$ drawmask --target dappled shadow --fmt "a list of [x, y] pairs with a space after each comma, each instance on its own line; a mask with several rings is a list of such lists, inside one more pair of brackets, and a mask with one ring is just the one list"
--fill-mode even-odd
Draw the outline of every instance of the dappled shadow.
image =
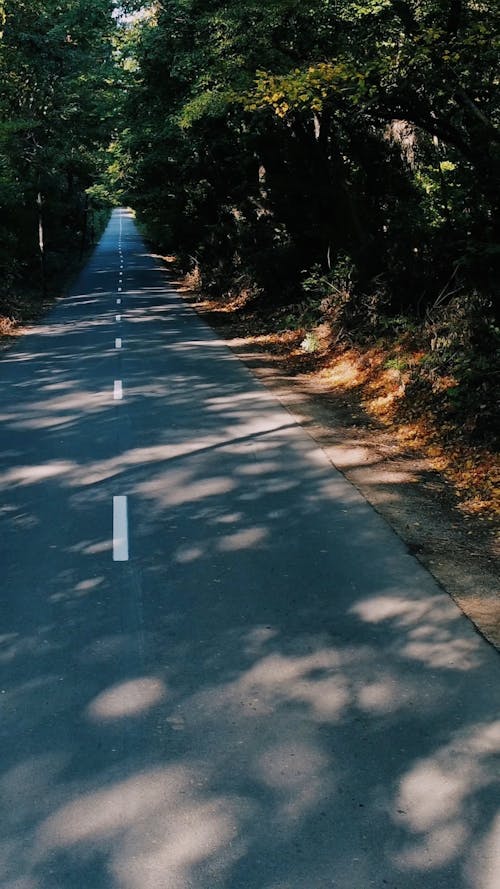
[[[2, 530], [4, 598], [0, 631], [2, 729], [0, 883], [6, 889], [296, 889], [393, 887], [493, 889], [496, 877], [499, 726], [491, 718], [499, 699], [498, 660], [357, 492], [341, 478], [281, 407], [171, 292], [131, 226], [124, 224], [125, 268], [130, 264], [123, 300], [122, 352], [114, 350], [116, 298], [114, 257], [120, 215], [115, 213], [107, 234], [69, 299], [57, 306], [47, 322], [2, 360]], [[131, 562], [111, 562], [111, 503], [117, 493], [129, 495]], [[113, 403], [113, 379], [123, 379], [125, 400]]]

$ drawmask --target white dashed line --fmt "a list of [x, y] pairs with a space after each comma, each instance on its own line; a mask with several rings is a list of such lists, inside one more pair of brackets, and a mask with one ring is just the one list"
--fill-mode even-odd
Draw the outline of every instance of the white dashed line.
[[123, 392], [122, 381], [120, 380], [115, 380], [114, 383], [114, 400], [122, 400], [123, 396]]
[[116, 315], [116, 320], [117, 322], [121, 322], [121, 315]]
[[122, 347], [122, 339], [120, 338], [115, 338], [115, 348], [117, 349], [121, 349]]
[[121, 298], [117, 298], [116, 302], [119, 306], [121, 303]]
[[113, 561], [128, 561], [129, 557], [128, 530], [128, 521], [127, 500], [127, 496], [113, 496]]

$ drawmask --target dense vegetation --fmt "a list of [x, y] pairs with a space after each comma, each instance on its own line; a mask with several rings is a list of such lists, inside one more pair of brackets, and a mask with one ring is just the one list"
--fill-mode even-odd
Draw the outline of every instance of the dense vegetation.
[[495, 312], [500, 266], [500, 107], [499, 86], [500, 9], [495, 0], [261, 0], [159, 0], [129, 34], [124, 53], [132, 81], [121, 148], [125, 190], [156, 241], [196, 269], [205, 290], [216, 293], [245, 291], [270, 305], [300, 303], [312, 317], [328, 315], [340, 332], [372, 337], [428, 322], [426, 334], [433, 353], [417, 384], [431, 385], [435, 362], [451, 377], [448, 410], [477, 408], [471, 428], [480, 435], [491, 430], [494, 403], [493, 376], [499, 348]]
[[[448, 417], [465, 417], [472, 435], [491, 438], [498, 388], [500, 242], [500, 106], [499, 87], [500, 8], [496, 0], [205, 0], [123, 0], [0, 0], [0, 293], [42, 277], [43, 265], [58, 268], [69, 243], [88, 242], [93, 210], [113, 195], [136, 208], [151, 238], [163, 249], [175, 253], [186, 270], [194, 270], [207, 293], [245, 294], [263, 307], [296, 306], [286, 317], [329, 320], [337, 338], [361, 341], [413, 333], [423, 338], [422, 361], [408, 385], [409, 395], [436, 388]], [[435, 388], [436, 374], [449, 383]]]
[[71, 254], [82, 250], [91, 239], [93, 227], [99, 222], [96, 212], [102, 205], [92, 199], [92, 186], [105, 162], [105, 154], [111, 138], [114, 110], [114, 78], [113, 39], [116, 30], [112, 0], [0, 0], [0, 198], [0, 294], [6, 295], [23, 286], [42, 292]]

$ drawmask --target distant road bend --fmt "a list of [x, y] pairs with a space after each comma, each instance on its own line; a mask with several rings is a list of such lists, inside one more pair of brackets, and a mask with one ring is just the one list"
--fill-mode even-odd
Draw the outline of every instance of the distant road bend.
[[115, 210], [100, 244], [66, 299], [0, 360], [2, 601], [0, 635], [1, 794], [0, 885], [3, 889], [441, 889], [499, 889], [500, 883], [500, 678], [499, 659], [396, 536], [279, 403], [178, 296], [162, 263], [148, 252], [128, 210]]

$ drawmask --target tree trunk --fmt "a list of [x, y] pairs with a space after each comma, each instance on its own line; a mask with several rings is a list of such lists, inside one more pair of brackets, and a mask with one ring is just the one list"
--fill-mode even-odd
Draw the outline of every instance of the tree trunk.
[[83, 211], [83, 217], [81, 238], [80, 249], [80, 260], [83, 258], [86, 247], [87, 239], [88, 221], [89, 205], [88, 196], [86, 193], [85, 197], [85, 201]]
[[41, 190], [39, 190], [37, 196], [38, 226], [38, 236], [40, 265], [40, 279], [43, 298], [45, 298], [47, 293], [46, 284], [46, 270], [45, 255], [44, 232], [43, 202], [43, 198]]

